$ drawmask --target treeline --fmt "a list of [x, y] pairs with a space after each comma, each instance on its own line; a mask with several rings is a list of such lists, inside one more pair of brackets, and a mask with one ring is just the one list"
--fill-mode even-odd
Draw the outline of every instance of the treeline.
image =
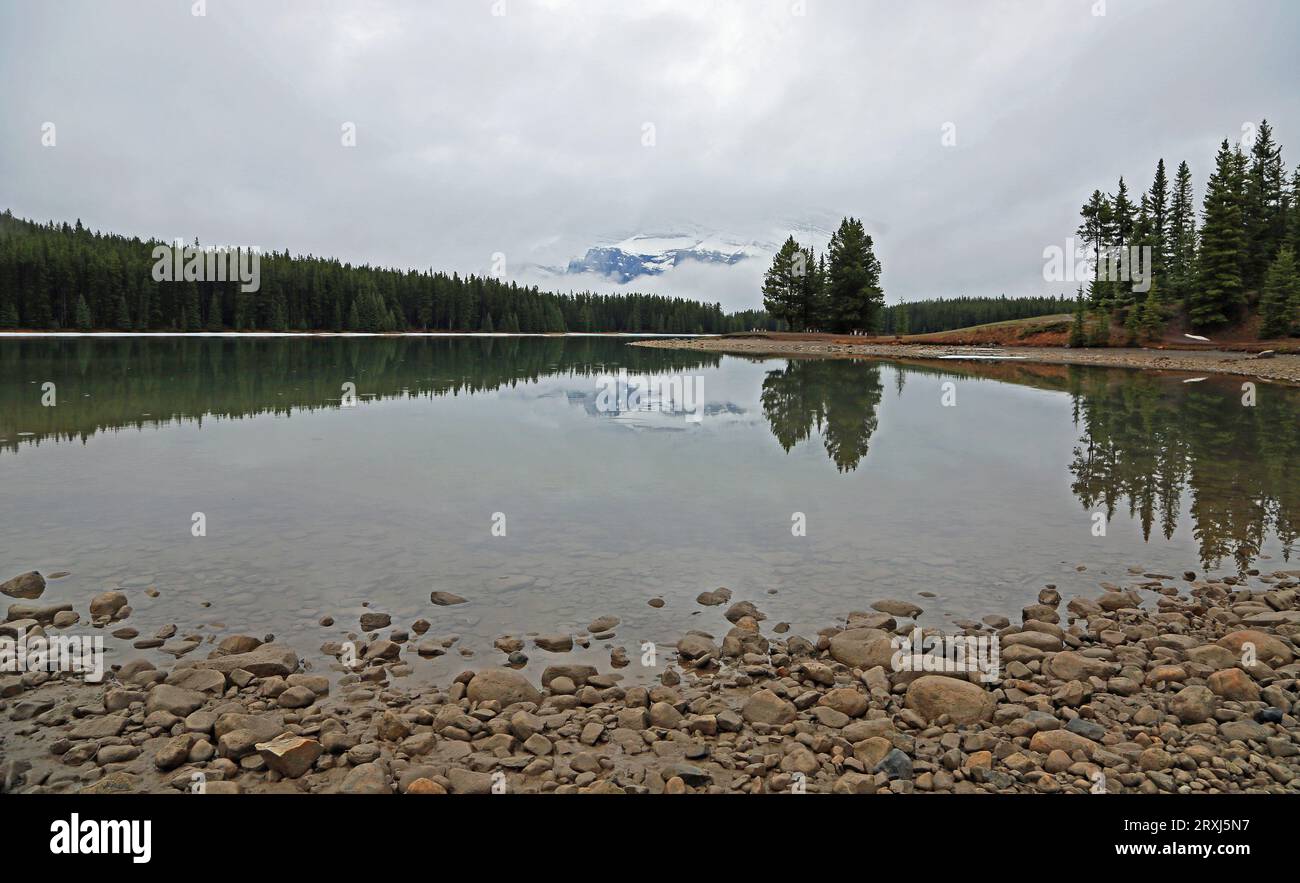
[[333, 258], [290, 256], [289, 251], [260, 254], [258, 291], [244, 291], [238, 281], [156, 281], [154, 248], [171, 244], [91, 231], [80, 223], [42, 224], [14, 217], [10, 210], [0, 215], [0, 328], [203, 331], [240, 330], [301, 331], [427, 331], [720, 333], [778, 327], [762, 310], [724, 313], [720, 305], [656, 295], [557, 294], [489, 277], [350, 265]]
[[802, 246], [791, 235], [775, 255], [762, 285], [764, 309], [769, 316], [793, 330], [844, 333], [872, 332], [879, 329], [885, 294], [881, 286], [881, 265], [874, 253], [874, 242], [859, 219], [845, 217], [831, 238], [826, 252], [819, 257], [810, 246]]
[[1074, 308], [1074, 301], [1064, 296], [1023, 297], [1011, 298], [1004, 295], [997, 297], [960, 297], [948, 299], [930, 299], [890, 305], [884, 309], [881, 332], [888, 334], [920, 334], [951, 330], [992, 323], [1049, 315], [1070, 313]]
[[[1181, 161], [1170, 183], [1163, 158], [1158, 161], [1151, 186], [1135, 200], [1122, 176], [1114, 193], [1095, 190], [1080, 211], [1082, 221], [1077, 230], [1093, 267], [1086, 293], [1081, 286], [1070, 343], [1077, 346], [1109, 343], [1112, 324], [1122, 327], [1128, 343], [1160, 336], [1169, 320], [1182, 317], [1193, 329], [1210, 329], [1243, 321], [1257, 311], [1261, 338], [1300, 333], [1300, 280], [1295, 257], [1300, 248], [1300, 167], [1288, 181], [1280, 147], [1274, 140], [1269, 122], [1262, 121], [1247, 151], [1225, 139], [1217, 153], [1201, 205], [1199, 226], [1189, 165]], [[1122, 257], [1150, 248], [1150, 288], [1143, 292], [1135, 291], [1133, 282], [1107, 270], [1112, 256]]]

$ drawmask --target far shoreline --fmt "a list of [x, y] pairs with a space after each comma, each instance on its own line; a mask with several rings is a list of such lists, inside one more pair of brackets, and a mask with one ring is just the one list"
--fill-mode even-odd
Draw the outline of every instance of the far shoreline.
[[635, 341], [630, 345], [656, 348], [697, 350], [743, 356], [897, 359], [944, 361], [1015, 361], [1028, 363], [1130, 368], [1141, 370], [1223, 374], [1300, 385], [1300, 353], [1261, 354], [1197, 348], [1191, 349], [1099, 348], [1077, 349], [1022, 346], [976, 346], [960, 344], [855, 343], [829, 336], [819, 339], [788, 339], [754, 336], [734, 336], [688, 339], [679, 335], [665, 339]]

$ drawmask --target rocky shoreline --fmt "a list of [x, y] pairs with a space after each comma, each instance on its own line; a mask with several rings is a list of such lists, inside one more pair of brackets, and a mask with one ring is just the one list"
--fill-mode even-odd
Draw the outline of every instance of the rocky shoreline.
[[683, 349], [753, 356], [810, 356], [848, 358], [870, 357], [896, 359], [1011, 359], [1032, 363], [1082, 365], [1236, 375], [1279, 382], [1300, 384], [1300, 355], [1284, 353], [1265, 357], [1250, 353], [1198, 350], [1114, 349], [1080, 349], [1037, 347], [989, 347], [923, 344], [847, 343], [842, 341], [791, 340], [756, 337], [714, 337], [710, 338], [674, 338], [633, 341], [632, 346], [669, 349]]
[[[1213, 579], [1133, 572], [1126, 585], [1103, 583], [1095, 596], [1064, 599], [1048, 585], [1015, 624], [998, 615], [956, 623], [963, 640], [996, 649], [996, 672], [910, 670], [902, 639], [938, 634], [914, 624], [922, 609], [908, 601], [881, 599], [811, 636], [768, 626], [760, 607], [723, 589], [699, 594], [702, 628], [639, 659], [612, 659], [608, 673], [580, 664], [550, 665], [536, 681], [509, 666], [466, 671], [443, 686], [404, 684], [424, 621], [395, 628], [384, 614], [366, 614], [366, 634], [321, 649], [338, 660], [329, 675], [313, 672], [296, 649], [248, 635], [224, 635], [203, 658], [188, 658], [200, 640], [166, 635], [175, 663], [162, 665], [144, 655], [111, 665], [96, 684], [73, 672], [0, 673], [0, 791], [40, 793], [188, 792], [499, 793], [1054, 793], [1300, 793], [1300, 569]], [[0, 637], [11, 641], [75, 632], [82, 616], [69, 604], [40, 604], [45, 578], [31, 572], [0, 585], [13, 598]], [[120, 628], [131, 612], [124, 592], [99, 593], [88, 605], [91, 628]], [[649, 661], [655, 670], [652, 684], [637, 687], [618, 669]], [[619, 618], [604, 615], [588, 630], [601, 638], [616, 633]], [[518, 654], [522, 639], [510, 639], [498, 649]], [[539, 636], [555, 647], [573, 636]]]

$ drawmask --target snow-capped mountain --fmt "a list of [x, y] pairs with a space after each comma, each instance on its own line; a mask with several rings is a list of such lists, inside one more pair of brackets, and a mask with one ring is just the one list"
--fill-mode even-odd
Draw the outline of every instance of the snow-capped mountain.
[[716, 234], [704, 235], [685, 233], [637, 234], [612, 244], [593, 246], [582, 257], [570, 260], [565, 271], [567, 275], [590, 273], [614, 280], [621, 284], [643, 276], [657, 276], [687, 261], [711, 264], [732, 265], [748, 259], [770, 255], [775, 248], [771, 244], [757, 241], [742, 241]]

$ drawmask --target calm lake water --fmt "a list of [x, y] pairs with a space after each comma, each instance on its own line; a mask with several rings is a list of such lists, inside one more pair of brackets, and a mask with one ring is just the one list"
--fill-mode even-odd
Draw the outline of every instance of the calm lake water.
[[[71, 574], [49, 584], [44, 601], [73, 601], [82, 614], [95, 591], [123, 586], [136, 611], [127, 622], [146, 636], [170, 622], [184, 632], [273, 634], [307, 654], [355, 629], [363, 600], [404, 628], [421, 616], [433, 621], [431, 635], [460, 634], [473, 663], [452, 655], [416, 667], [434, 676], [504, 660], [491, 641], [504, 633], [579, 631], [600, 614], [622, 617], [616, 639], [561, 657], [528, 647], [533, 672], [556, 658], [606, 662], [610, 646], [625, 646], [635, 660], [640, 641], [673, 642], [688, 628], [726, 633], [720, 610], [695, 604], [698, 592], [723, 586], [806, 635], [887, 596], [916, 601], [930, 625], [997, 612], [1015, 617], [1045, 583], [1094, 596], [1098, 582], [1132, 579], [1131, 567], [1171, 574], [1288, 568], [1300, 514], [1300, 390], [1259, 383], [1255, 406], [1242, 405], [1242, 381], [1012, 363], [931, 363], [758, 359], [634, 347], [621, 340], [586, 338], [171, 339], [0, 340], [0, 579], [30, 569]], [[619, 369], [703, 385], [703, 413], [622, 412], [601, 382]], [[449, 608], [430, 605], [434, 589], [460, 593], [469, 603]], [[206, 537], [190, 535], [195, 512], [206, 516]], [[340, 407], [347, 383], [356, 384], [356, 407]], [[46, 382], [55, 383], [56, 406], [41, 405]], [[111, 639], [119, 660], [142, 653]]]

